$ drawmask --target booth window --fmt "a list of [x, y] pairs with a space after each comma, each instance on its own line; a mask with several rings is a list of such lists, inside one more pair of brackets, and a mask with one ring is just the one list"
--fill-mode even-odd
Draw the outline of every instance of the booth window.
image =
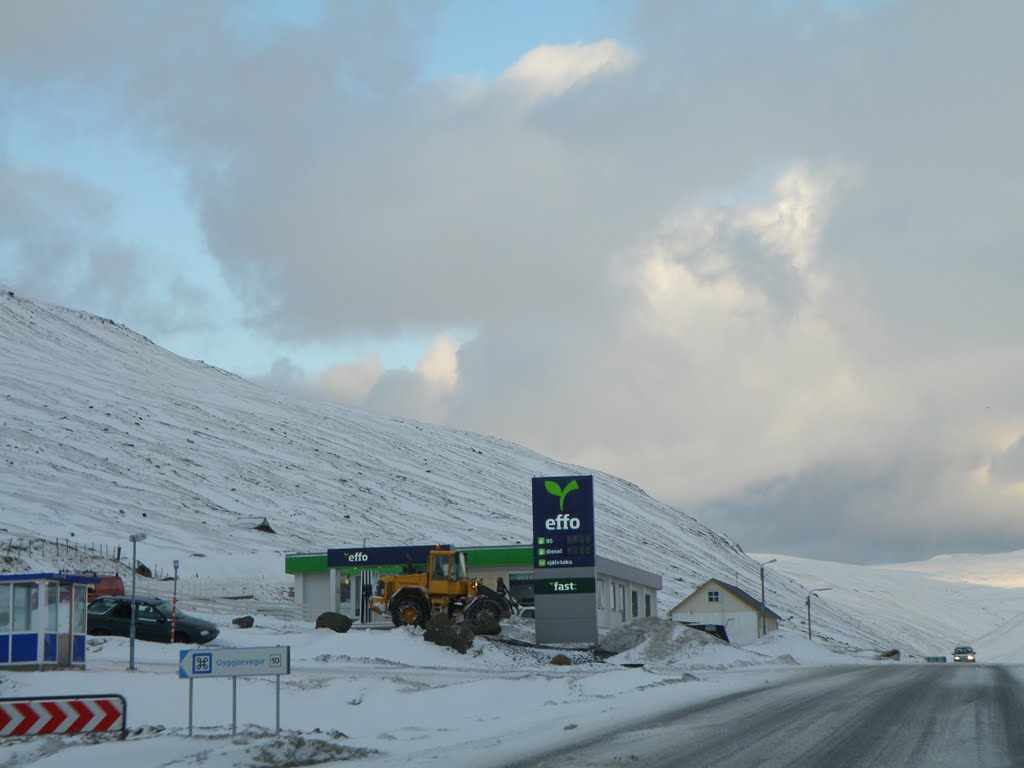
[[87, 587], [79, 584], [74, 586], [73, 623], [73, 632], [77, 634], [86, 634], [87, 599]]
[[37, 631], [39, 627], [39, 602], [38, 585], [34, 583], [15, 583], [13, 587], [14, 623], [13, 632], [28, 632]]
[[3, 583], [0, 587], [0, 634], [5, 634], [10, 632], [11, 626], [11, 596], [10, 585]]
[[59, 584], [56, 582], [48, 582], [46, 585], [46, 608], [47, 614], [46, 629], [52, 631], [58, 629], [58, 616]]

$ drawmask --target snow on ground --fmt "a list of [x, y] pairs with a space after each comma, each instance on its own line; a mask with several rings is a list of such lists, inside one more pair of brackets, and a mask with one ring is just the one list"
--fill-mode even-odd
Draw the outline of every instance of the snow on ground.
[[[7, 672], [0, 676], [0, 696], [120, 693], [127, 699], [129, 735], [124, 742], [93, 735], [14, 738], [0, 743], [0, 766], [107, 768], [112, 764], [141, 768], [202, 765], [212, 768], [313, 765], [326, 762], [373, 766], [418, 765], [427, 753], [444, 753], [448, 768], [497, 766], [523, 758], [525, 748], [541, 751], [599, 734], [611, 724], [643, 719], [665, 709], [760, 686], [798, 672], [803, 667], [841, 663], [845, 659], [819, 649], [814, 654], [795, 633], [782, 633], [754, 649], [737, 649], [690, 628], [662, 620], [642, 620], [607, 637], [601, 647], [620, 651], [603, 662], [589, 650], [527, 647], [532, 621], [515, 619], [510, 624], [518, 643], [478, 638], [466, 655], [425, 642], [419, 629], [353, 630], [343, 634], [293, 621], [262, 617], [251, 630], [230, 625], [230, 614], [201, 614], [217, 620], [223, 633], [208, 647], [254, 647], [288, 645], [292, 673], [281, 678], [281, 734], [275, 734], [275, 682], [273, 677], [244, 677], [237, 680], [237, 735], [232, 736], [231, 680], [224, 678], [194, 681], [193, 737], [188, 737], [188, 682], [176, 676], [180, 647], [136, 641], [136, 672], [127, 672], [128, 639], [90, 638], [86, 671]], [[568, 666], [551, 665], [551, 656], [566, 652], [574, 662]]]

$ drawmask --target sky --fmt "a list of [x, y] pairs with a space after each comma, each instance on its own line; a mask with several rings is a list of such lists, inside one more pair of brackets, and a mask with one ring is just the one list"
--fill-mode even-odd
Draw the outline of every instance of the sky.
[[0, 280], [24, 295], [109, 316], [171, 350], [289, 392], [502, 437], [556, 458], [622, 476], [755, 550], [859, 561], [1024, 548], [1024, 347], [1021, 342], [1024, 222], [1024, 53], [1018, 43], [1024, 9], [1018, 2], [626, 2], [192, 3], [47, 0], [0, 4]]

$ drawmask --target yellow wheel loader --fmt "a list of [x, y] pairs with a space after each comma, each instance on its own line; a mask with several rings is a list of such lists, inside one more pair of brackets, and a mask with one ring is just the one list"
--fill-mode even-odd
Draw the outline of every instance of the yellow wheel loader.
[[395, 626], [412, 625], [423, 627], [434, 614], [443, 612], [453, 618], [461, 615], [465, 620], [472, 621], [485, 612], [490, 613], [497, 622], [518, 610], [518, 604], [499, 579], [499, 590], [494, 590], [467, 577], [465, 553], [449, 550], [435, 549], [429, 552], [426, 573], [411, 572], [384, 576], [378, 582], [370, 603], [371, 609], [381, 615], [389, 614]]

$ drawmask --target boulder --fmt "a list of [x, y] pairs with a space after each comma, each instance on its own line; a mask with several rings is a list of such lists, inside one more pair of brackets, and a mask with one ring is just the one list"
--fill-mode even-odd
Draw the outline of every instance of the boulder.
[[468, 623], [454, 624], [446, 614], [441, 613], [433, 616], [426, 624], [424, 634], [424, 640], [443, 647], [450, 647], [464, 655], [473, 642], [475, 635]]
[[484, 611], [480, 613], [470, 621], [467, 622], [475, 635], [486, 635], [490, 636], [499, 635], [502, 631], [500, 622], [489, 612]]
[[890, 650], [884, 651], [878, 654], [877, 658], [880, 660], [900, 661], [901, 657], [900, 651], [897, 649], [892, 649]]
[[317, 617], [315, 625], [316, 628], [327, 628], [340, 633], [346, 633], [351, 627], [354, 620], [343, 614], [335, 612], [324, 612]]
[[565, 666], [571, 665], [571, 659], [567, 655], [563, 654], [557, 654], [550, 659], [550, 664], [554, 665]]
[[239, 617], [232, 619], [232, 624], [244, 629], [251, 628], [254, 624], [254, 617], [248, 614], [247, 616]]

